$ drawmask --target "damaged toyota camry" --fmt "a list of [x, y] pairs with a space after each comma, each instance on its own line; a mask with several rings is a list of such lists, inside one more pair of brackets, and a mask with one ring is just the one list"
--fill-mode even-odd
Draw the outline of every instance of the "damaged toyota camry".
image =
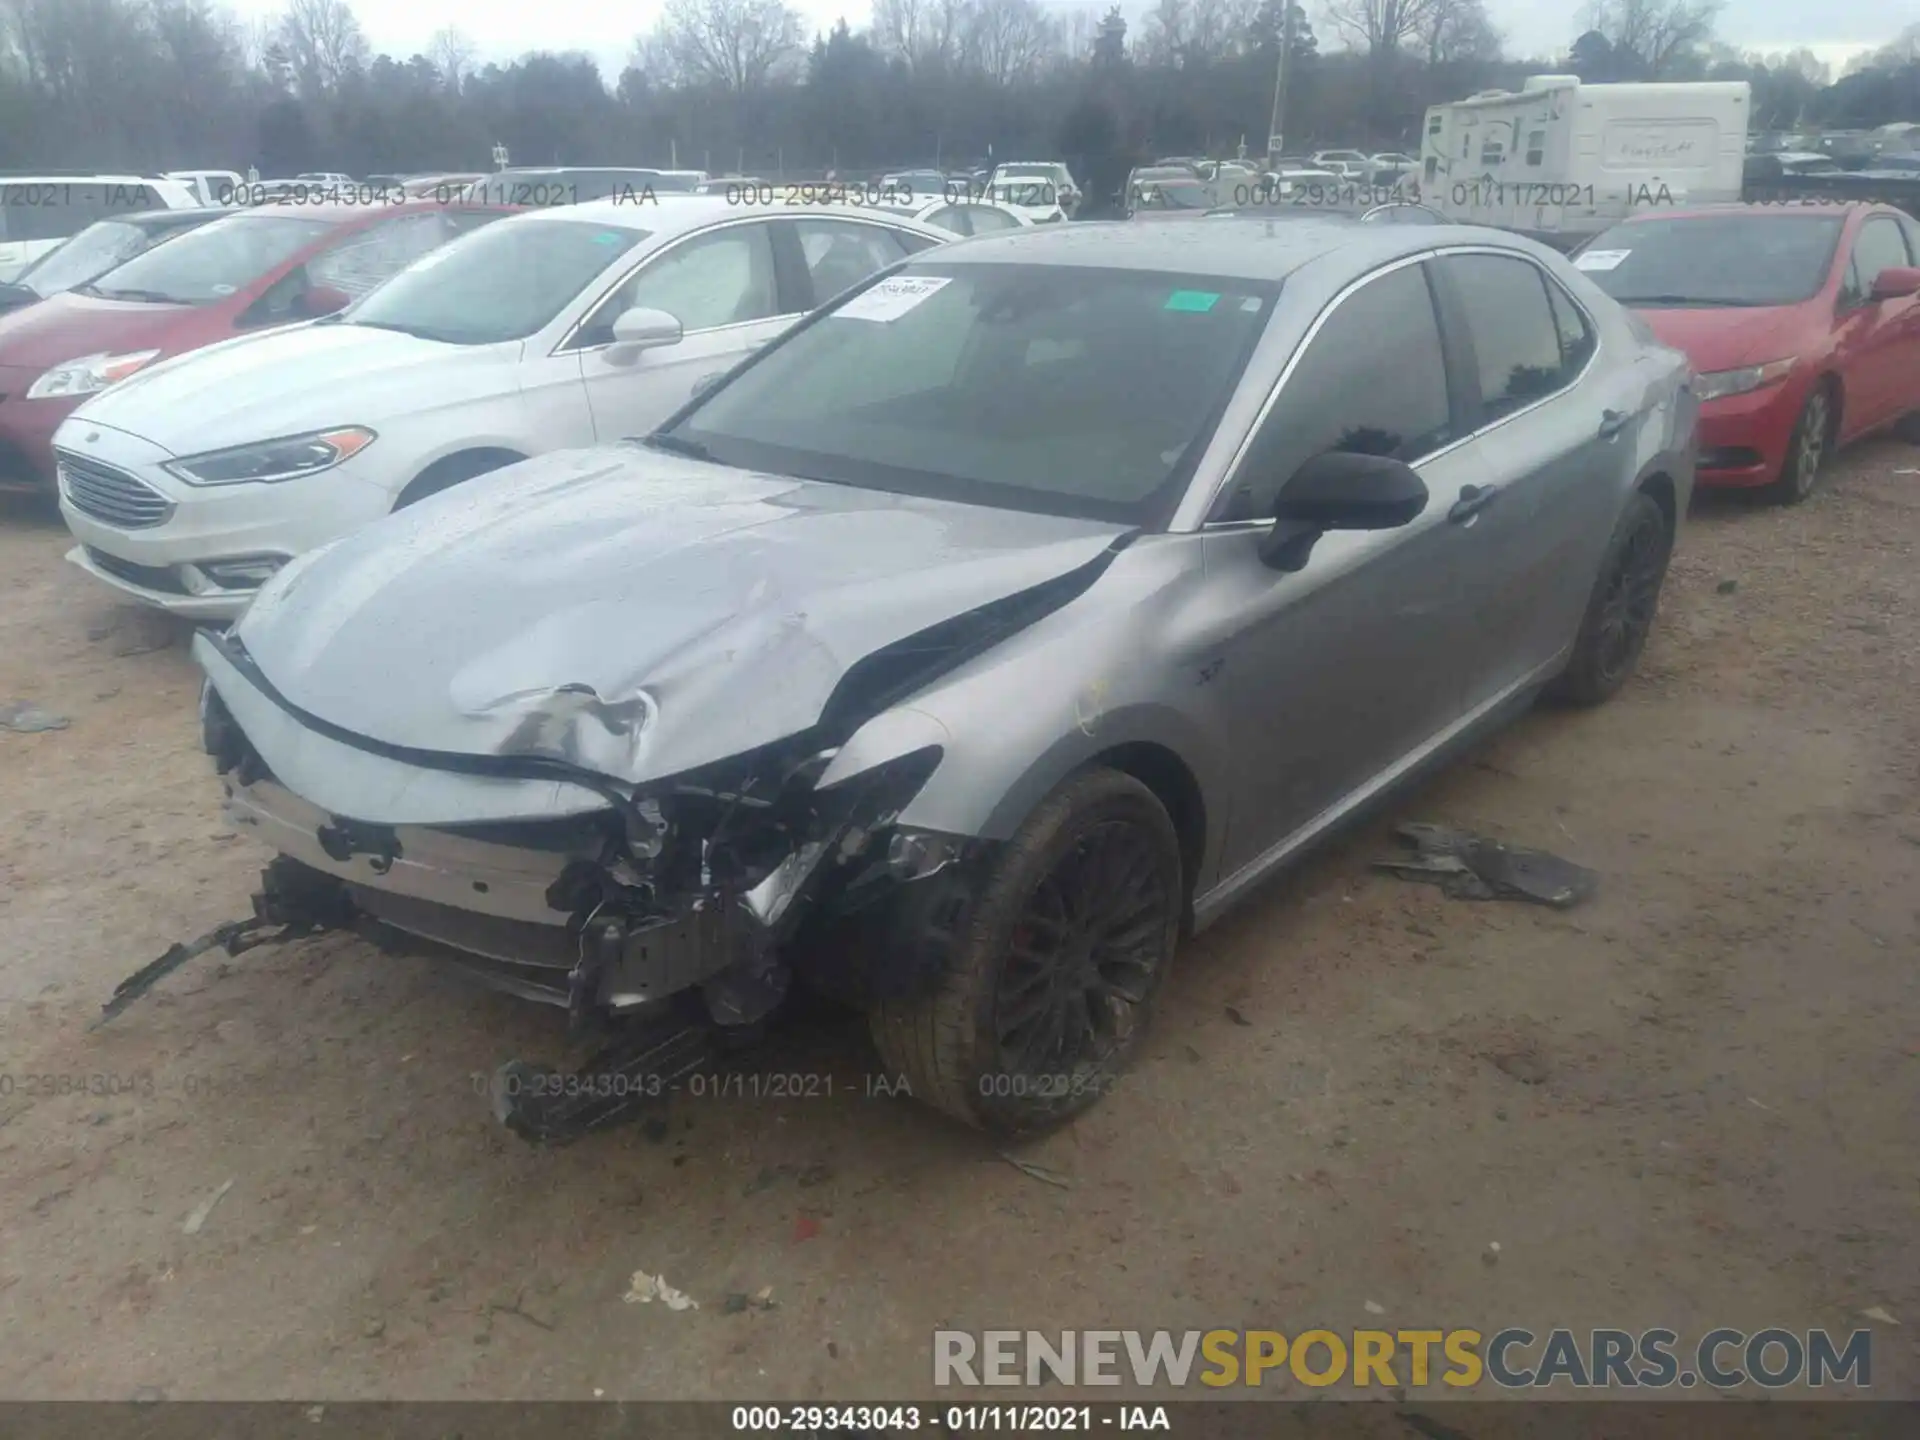
[[1575, 704], [1604, 701], [1628, 678], [1648, 633], [1694, 468], [1688, 368], [1552, 250], [1472, 229], [1194, 223], [1190, 226], [1085, 226], [980, 238], [912, 259], [852, 291], [737, 366], [647, 438], [531, 459], [426, 501], [287, 565], [230, 631], [199, 635], [205, 735], [234, 819], [277, 851], [256, 905], [298, 930], [348, 926], [626, 1034], [614, 1083], [599, 1073], [537, 1114], [510, 1097], [502, 1113], [528, 1133], [550, 1133], [701, 1065], [759, 1031], [798, 981], [865, 1009], [885, 1068], [941, 1112], [998, 1133], [1032, 1132], [1076, 1114], [1112, 1088], [1139, 1040], [1180, 941], [1369, 802], [1548, 690]]

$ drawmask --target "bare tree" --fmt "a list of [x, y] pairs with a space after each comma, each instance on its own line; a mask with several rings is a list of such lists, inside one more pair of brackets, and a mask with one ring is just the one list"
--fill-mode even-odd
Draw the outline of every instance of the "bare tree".
[[965, 49], [973, 64], [990, 82], [1002, 87], [1030, 80], [1060, 45], [1060, 27], [1035, 0], [977, 0], [968, 10]]
[[457, 93], [471, 70], [476, 51], [473, 43], [465, 32], [456, 27], [446, 27], [436, 32], [429, 45], [428, 55], [446, 89]]
[[902, 58], [915, 73], [947, 70], [960, 61], [973, 20], [967, 0], [873, 0], [872, 33], [881, 52]]
[[1500, 52], [1501, 38], [1488, 17], [1483, 0], [1431, 0], [1415, 32], [1428, 65], [1496, 58]]
[[669, 0], [655, 32], [636, 54], [647, 74], [662, 74], [685, 83], [715, 85], [735, 95], [760, 90], [779, 67], [799, 56], [804, 26], [799, 13], [780, 0]]
[[1594, 0], [1587, 10], [1588, 28], [1600, 32], [1611, 44], [1616, 54], [1634, 55], [1651, 78], [1659, 78], [1680, 55], [1710, 41], [1722, 0]]
[[309, 94], [334, 92], [346, 76], [365, 67], [371, 49], [356, 17], [344, 0], [290, 0], [280, 22], [279, 39], [288, 53], [296, 83]]
[[1324, 17], [1349, 42], [1362, 46], [1371, 57], [1382, 58], [1397, 53], [1411, 40], [1420, 35], [1436, 0], [1329, 0]]

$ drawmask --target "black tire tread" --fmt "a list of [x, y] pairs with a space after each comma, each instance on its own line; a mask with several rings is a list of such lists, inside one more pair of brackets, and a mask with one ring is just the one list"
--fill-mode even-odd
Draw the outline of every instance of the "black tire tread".
[[[914, 1098], [974, 1129], [998, 1128], [976, 1103], [974, 1047], [979, 1015], [994, 981], [998, 958], [996, 938], [1011, 922], [1011, 914], [1038, 877], [1031, 872], [1047, 849], [1072, 820], [1092, 807], [1118, 800], [1139, 803], [1145, 815], [1155, 819], [1172, 854], [1179, 856], [1178, 835], [1163, 805], [1147, 786], [1123, 772], [1099, 766], [1073, 775], [1040, 803], [1001, 853], [953, 940], [946, 968], [935, 986], [915, 996], [877, 1001], [868, 1015], [873, 1041], [891, 1078], [904, 1077]], [[1053, 1116], [1044, 1128], [1071, 1118], [1085, 1107], [1078, 1105]]]
[[1650, 510], [1666, 532], [1667, 553], [1670, 557], [1673, 541], [1673, 527], [1664, 510], [1652, 496], [1643, 491], [1637, 492], [1624, 508], [1603, 555], [1568, 665], [1546, 686], [1545, 697], [1553, 703], [1589, 709], [1613, 697], [1636, 668], [1637, 655], [1619, 679], [1609, 682], [1599, 671], [1597, 628], [1604, 599], [1605, 582], [1629, 534]]

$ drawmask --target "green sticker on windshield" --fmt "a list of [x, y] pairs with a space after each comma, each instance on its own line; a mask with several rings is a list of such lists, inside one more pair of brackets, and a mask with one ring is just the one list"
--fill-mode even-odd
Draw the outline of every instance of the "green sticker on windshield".
[[593, 238], [596, 243], [604, 245], [616, 245], [621, 243], [622, 237], [619, 232], [599, 232]]
[[1198, 313], [1203, 313], [1211, 310], [1221, 298], [1218, 293], [1186, 290], [1171, 293], [1163, 308], [1167, 310]]

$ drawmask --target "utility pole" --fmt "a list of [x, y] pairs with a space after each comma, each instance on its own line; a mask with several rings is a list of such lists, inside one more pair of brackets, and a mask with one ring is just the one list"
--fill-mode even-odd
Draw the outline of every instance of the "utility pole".
[[1282, 151], [1283, 139], [1282, 132], [1289, 56], [1293, 35], [1293, 0], [1282, 0], [1282, 23], [1267, 152], [1268, 168], [1275, 169]]

